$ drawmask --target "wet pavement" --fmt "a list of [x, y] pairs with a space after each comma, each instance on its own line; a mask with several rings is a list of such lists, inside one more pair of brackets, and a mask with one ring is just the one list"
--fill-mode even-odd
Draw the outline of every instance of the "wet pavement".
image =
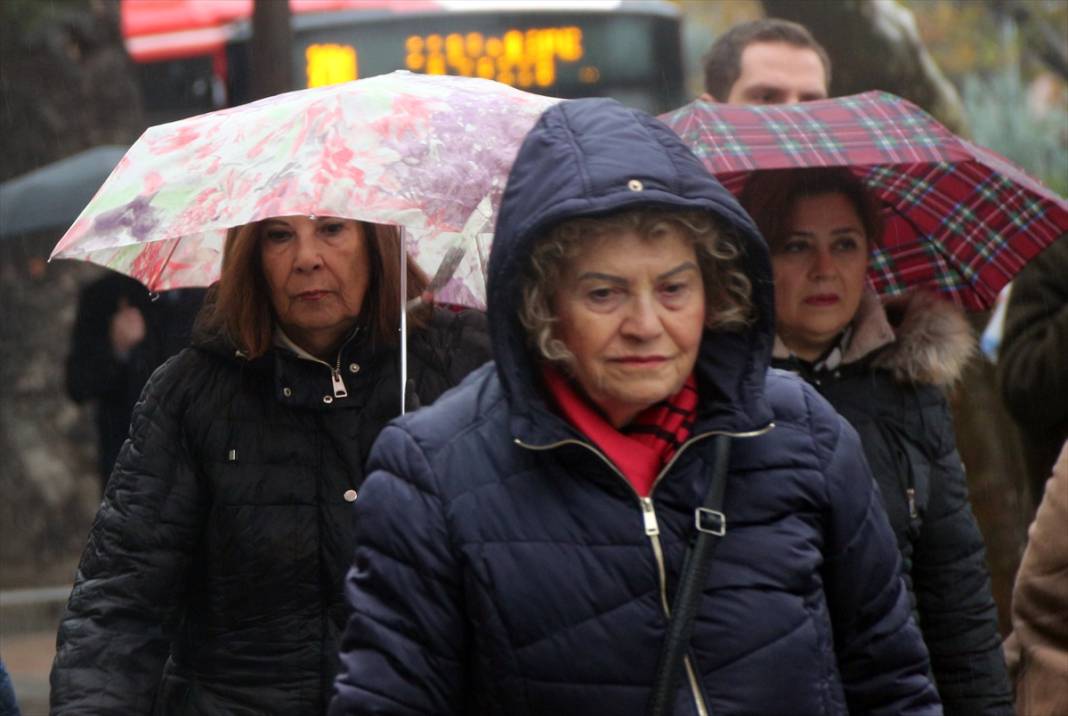
[[0, 654], [11, 677], [22, 716], [48, 716], [49, 683], [48, 678], [55, 651], [55, 640], [58, 623], [70, 591], [70, 585], [30, 589], [0, 590]]
[[55, 650], [55, 630], [15, 634], [3, 634], [0, 638], [0, 653], [13, 681], [16, 697], [21, 709], [22, 716], [48, 716], [48, 676]]

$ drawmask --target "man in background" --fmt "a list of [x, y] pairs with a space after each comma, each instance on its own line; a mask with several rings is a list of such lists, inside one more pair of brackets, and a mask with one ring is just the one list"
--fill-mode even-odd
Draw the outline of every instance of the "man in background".
[[1026, 266], [1013, 282], [1005, 319], [1004, 333], [998, 355], [998, 375], [1005, 404], [1020, 427], [1032, 501], [1036, 508], [1042, 499], [1044, 485], [1061, 447], [1068, 436], [1068, 234], [1049, 246]]
[[827, 98], [831, 79], [831, 64], [825, 49], [814, 39], [807, 29], [796, 23], [778, 19], [765, 19], [738, 24], [718, 37], [703, 59], [706, 99], [733, 104], [789, 104]]

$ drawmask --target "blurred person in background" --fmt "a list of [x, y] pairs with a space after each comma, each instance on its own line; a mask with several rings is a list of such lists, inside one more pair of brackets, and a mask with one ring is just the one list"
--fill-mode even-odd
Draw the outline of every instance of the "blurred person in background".
[[881, 232], [881, 207], [848, 169], [801, 169], [753, 173], [740, 199], [769, 243], [775, 288], [776, 334], [772, 365], [796, 373], [813, 385], [858, 432], [902, 554], [905, 576], [932, 664], [932, 670], [947, 715], [1012, 714], [1012, 695], [1003, 658], [983, 539], [969, 504], [966, 476], [957, 451], [952, 419], [944, 391], [958, 381], [976, 346], [968, 322], [959, 308], [930, 294], [918, 292], [883, 303], [867, 282], [869, 257]]
[[[225, 240], [222, 273], [199, 317], [194, 343], [154, 373], [134, 411], [129, 439], [123, 446], [89, 537], [59, 630], [51, 680], [52, 714], [277, 714], [315, 716], [324, 713], [337, 669], [338, 640], [347, 615], [341, 584], [351, 557], [354, 500], [361, 486], [367, 450], [383, 425], [400, 412], [400, 234], [396, 228], [331, 217], [284, 216], [230, 229]], [[424, 308], [410, 318], [408, 365], [414, 401], [429, 403], [489, 357], [483, 314]], [[426, 277], [408, 261], [407, 290], [414, 299], [426, 285]]]
[[737, 25], [718, 37], [703, 59], [706, 99], [733, 104], [788, 104], [827, 98], [831, 75], [830, 60], [825, 50], [802, 25], [779, 19], [762, 19]]
[[369, 477], [356, 504], [356, 551], [346, 586], [353, 613], [345, 632], [333, 714], [605, 714], [639, 716], [650, 702], [687, 548], [704, 524], [700, 508], [717, 475], [723, 475], [725, 530], [696, 599], [697, 615], [677, 690], [668, 688], [667, 713], [941, 714], [899, 572], [899, 556], [854, 431], [802, 380], [767, 369], [774, 325], [767, 248], [738, 204], [667, 127], [610, 99], [564, 101], [544, 113], [520, 149], [507, 183], [491, 249], [487, 289], [494, 361], [426, 411], [400, 419], [384, 430], [372, 452]]
[[193, 323], [203, 301], [204, 289], [183, 289], [163, 292], [154, 298], [138, 280], [111, 271], [86, 286], [80, 291], [66, 366], [66, 389], [71, 399], [78, 403], [92, 402], [96, 426], [98, 469], [102, 494], [121, 447], [128, 435], [133, 407], [152, 372], [167, 359], [187, 346], [191, 338]]
[[1068, 713], [1068, 529], [1068, 442], [1065, 442], [1045, 488], [1043, 497], [1035, 518], [1029, 529], [1029, 539], [1015, 583], [1012, 607], [1013, 632], [1006, 641], [1005, 650], [1015, 683], [1018, 716], [1062, 716]]
[[1062, 236], [1031, 261], [1013, 281], [998, 358], [998, 377], [1003, 398], [1011, 414], [1018, 423], [1024, 447], [1029, 486], [1035, 506], [1041, 501], [1043, 488], [1062, 444], [1068, 437], [1068, 236]]

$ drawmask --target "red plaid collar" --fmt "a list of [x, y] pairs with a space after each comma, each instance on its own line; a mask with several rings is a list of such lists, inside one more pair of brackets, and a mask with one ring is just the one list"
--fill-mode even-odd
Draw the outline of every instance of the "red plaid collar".
[[694, 376], [690, 376], [677, 394], [642, 411], [621, 431], [614, 428], [596, 408], [556, 369], [546, 366], [543, 371], [543, 377], [561, 415], [594, 443], [628, 480], [640, 496], [648, 496], [658, 474], [689, 436], [695, 419], [698, 396]]

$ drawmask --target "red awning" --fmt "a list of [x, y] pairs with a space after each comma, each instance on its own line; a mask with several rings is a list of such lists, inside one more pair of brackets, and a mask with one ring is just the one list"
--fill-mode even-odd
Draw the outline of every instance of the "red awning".
[[[222, 49], [232, 33], [232, 24], [252, 18], [253, 0], [122, 0], [120, 8], [122, 30], [128, 51], [135, 61], [146, 62], [208, 54]], [[367, 9], [386, 10], [397, 13], [441, 9], [442, 5], [436, 0], [289, 0], [291, 11], [295, 14]]]

